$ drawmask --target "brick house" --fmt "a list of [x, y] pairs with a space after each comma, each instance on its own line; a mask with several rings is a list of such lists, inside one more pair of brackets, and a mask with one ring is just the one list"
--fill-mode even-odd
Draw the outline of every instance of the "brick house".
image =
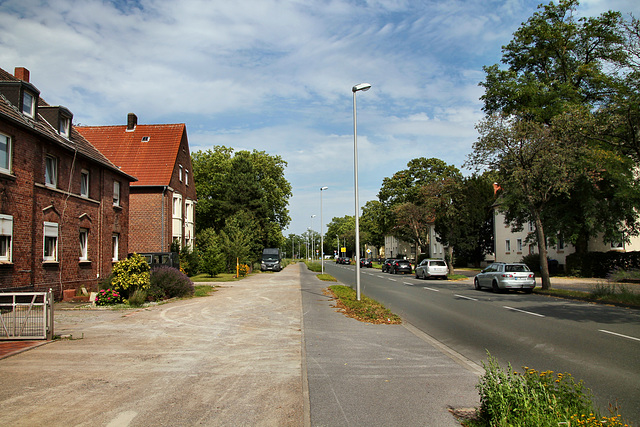
[[129, 185], [135, 178], [123, 172], [78, 133], [72, 124], [73, 114], [64, 106], [50, 106], [40, 96], [40, 92], [29, 80], [29, 70], [20, 67], [15, 69], [15, 76], [0, 68], [0, 291], [47, 291], [50, 287], [58, 299], [64, 290], [85, 287], [89, 290], [97, 290], [98, 279], [109, 275], [114, 261], [127, 256], [129, 217]]
[[94, 126], [76, 127], [80, 133], [125, 172], [136, 177], [138, 181], [130, 185], [130, 203], [129, 252], [167, 252], [172, 242], [176, 241], [182, 246], [193, 246], [195, 234], [194, 205], [196, 201], [196, 194], [187, 135], [185, 124], [170, 124], [138, 125], [136, 114], [130, 113], [127, 118], [127, 125], [111, 126]]

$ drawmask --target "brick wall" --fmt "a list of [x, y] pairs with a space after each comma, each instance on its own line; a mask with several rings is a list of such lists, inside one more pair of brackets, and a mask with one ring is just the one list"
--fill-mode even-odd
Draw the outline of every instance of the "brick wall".
[[[20, 289], [36, 291], [47, 291], [51, 287], [58, 299], [64, 290], [84, 286], [91, 290], [96, 289], [99, 278], [109, 276], [112, 265], [111, 235], [117, 232], [120, 236], [120, 260], [127, 256], [129, 217], [129, 182], [125, 177], [89, 159], [74, 155], [73, 151], [66, 150], [33, 132], [24, 130], [0, 119], [0, 132], [12, 137], [13, 149], [11, 174], [0, 174], [0, 213], [13, 216], [12, 262], [0, 264], [0, 289]], [[58, 223], [58, 262], [43, 262], [44, 221]], [[44, 186], [45, 155], [51, 155], [58, 160], [58, 178], [57, 189]], [[81, 227], [89, 230], [88, 261], [80, 262], [79, 234]], [[80, 173], [82, 169], [89, 170], [89, 198], [80, 197]], [[113, 179], [121, 181], [121, 207], [113, 207]]]

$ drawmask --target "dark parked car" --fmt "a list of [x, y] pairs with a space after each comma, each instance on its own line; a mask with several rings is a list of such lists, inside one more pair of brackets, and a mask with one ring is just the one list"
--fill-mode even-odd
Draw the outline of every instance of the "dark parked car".
[[350, 265], [350, 258], [348, 257], [339, 257], [336, 262], [340, 264]]
[[384, 272], [391, 272], [391, 266], [394, 260], [395, 259], [385, 259], [383, 263], [382, 264], [381, 271]]
[[405, 273], [411, 274], [413, 270], [411, 263], [407, 260], [394, 260], [391, 266], [391, 274], [407, 274]]
[[373, 264], [372, 260], [367, 258], [363, 258], [360, 262], [360, 267], [364, 267], [371, 268], [373, 267]]
[[490, 265], [475, 276], [474, 283], [475, 289], [479, 290], [485, 287], [490, 288], [495, 292], [500, 292], [504, 290], [522, 290], [527, 293], [531, 293], [535, 286], [535, 277], [526, 264], [520, 263], [507, 263], [497, 262]]

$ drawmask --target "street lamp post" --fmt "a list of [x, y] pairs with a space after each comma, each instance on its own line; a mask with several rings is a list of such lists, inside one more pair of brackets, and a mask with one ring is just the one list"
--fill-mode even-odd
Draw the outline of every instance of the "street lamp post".
[[325, 186], [320, 188], [320, 200], [321, 222], [321, 228], [320, 232], [321, 236], [320, 255], [321, 257], [321, 273], [324, 274], [324, 256], [323, 249], [324, 251], [323, 240], [323, 221], [322, 200], [322, 193], [323, 191], [328, 189], [329, 188]]
[[359, 221], [359, 207], [358, 184], [358, 162], [357, 139], [356, 99], [356, 92], [361, 91], [366, 91], [370, 89], [371, 85], [367, 83], [362, 83], [357, 85], [353, 86], [352, 90], [353, 94], [353, 113], [354, 135], [354, 177], [355, 199], [355, 235], [356, 257], [356, 297], [359, 302], [361, 300], [360, 281], [360, 244]]

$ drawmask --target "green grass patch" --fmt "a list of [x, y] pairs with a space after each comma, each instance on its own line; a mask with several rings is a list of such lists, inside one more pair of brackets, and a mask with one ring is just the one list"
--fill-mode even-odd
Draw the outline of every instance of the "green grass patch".
[[321, 272], [322, 270], [322, 266], [320, 262], [317, 262], [305, 261], [305, 265], [306, 264], [308, 269], [314, 272]]
[[212, 294], [216, 291], [215, 287], [208, 285], [196, 285], [194, 291], [194, 297], [203, 297], [208, 296]]
[[485, 371], [477, 386], [480, 394], [480, 405], [474, 417], [464, 420], [463, 425], [468, 427], [503, 426], [527, 426], [556, 427], [564, 425], [573, 426], [610, 426], [623, 427], [624, 423], [613, 408], [608, 416], [601, 416], [592, 401], [591, 391], [584, 386], [582, 381], [576, 382], [570, 374], [547, 371], [539, 372], [524, 366], [522, 373], [513, 371], [510, 364], [507, 369], [502, 369], [490, 354], [488, 362], [483, 364]]
[[593, 292], [588, 292], [560, 289], [553, 289], [543, 290], [539, 288], [534, 289], [534, 293], [550, 296], [594, 302], [608, 304], [617, 304], [634, 307], [640, 307], [640, 293], [632, 292], [624, 285], [612, 283], [613, 284], [597, 284]]
[[337, 279], [330, 275], [325, 273], [326, 274], [318, 274], [317, 276], [319, 280], [326, 281], [337, 282]]
[[348, 316], [365, 322], [377, 324], [399, 324], [402, 322], [399, 316], [394, 314], [380, 303], [361, 294], [361, 301], [356, 300], [356, 291], [347, 286], [339, 285], [333, 285], [328, 288], [330, 294], [336, 299], [336, 306]]
[[468, 278], [466, 275], [458, 274], [451, 274], [447, 275], [447, 277], [448, 280], [464, 280]]
[[[214, 277], [208, 275], [204, 273], [202, 273], [195, 276], [189, 277], [194, 283], [201, 282], [227, 282], [240, 280], [243, 278], [236, 278], [234, 273], [221, 273]], [[255, 272], [251, 274], [256, 274]]]

